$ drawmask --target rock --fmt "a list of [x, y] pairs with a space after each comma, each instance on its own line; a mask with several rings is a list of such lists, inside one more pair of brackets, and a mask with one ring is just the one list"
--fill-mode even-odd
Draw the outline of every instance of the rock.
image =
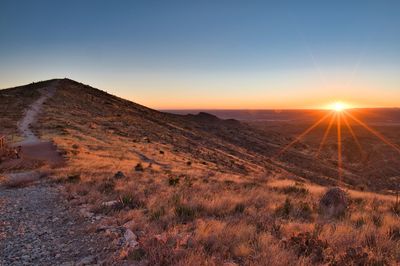
[[348, 198], [345, 192], [341, 189], [337, 187], [336, 187], [326, 190], [328, 191], [324, 194], [319, 203], [319, 209], [321, 214], [326, 217], [331, 218], [338, 217], [344, 215], [348, 206]]
[[120, 203], [116, 200], [111, 200], [113, 201], [103, 202], [101, 205], [104, 207], [112, 207], [117, 205]]
[[137, 241], [137, 237], [130, 229], [126, 229], [124, 235], [125, 242], [128, 247], [133, 248], [137, 247], [139, 243]]
[[122, 171], [118, 171], [114, 176], [115, 179], [121, 179], [126, 177]]

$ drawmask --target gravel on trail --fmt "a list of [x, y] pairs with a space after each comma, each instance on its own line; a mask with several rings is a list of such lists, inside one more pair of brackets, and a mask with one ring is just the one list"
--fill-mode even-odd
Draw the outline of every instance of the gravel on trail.
[[101, 234], [91, 230], [91, 223], [79, 215], [62, 196], [57, 187], [42, 181], [35, 185], [26, 187], [10, 189], [0, 187], [0, 265], [83, 265], [108, 264], [113, 253], [112, 240]]

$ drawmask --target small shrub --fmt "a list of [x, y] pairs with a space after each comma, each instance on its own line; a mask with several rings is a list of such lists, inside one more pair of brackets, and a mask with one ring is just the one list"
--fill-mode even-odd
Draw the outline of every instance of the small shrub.
[[286, 198], [286, 199], [283, 205], [279, 207], [275, 210], [275, 214], [278, 216], [285, 218], [288, 218], [293, 208], [293, 206], [289, 198]]
[[135, 261], [139, 261], [143, 259], [146, 255], [146, 253], [144, 249], [140, 248], [136, 249], [135, 249], [129, 252], [128, 256], [128, 260]]
[[196, 216], [198, 210], [194, 207], [186, 204], [178, 204], [175, 208], [175, 213], [177, 217], [181, 222], [185, 222], [192, 221]]
[[162, 207], [160, 208], [159, 208], [150, 213], [150, 220], [152, 221], [156, 221], [160, 219], [164, 214], [165, 216], [165, 209], [166, 208]]
[[346, 250], [345, 256], [344, 254], [340, 259], [339, 258], [338, 265], [369, 265], [368, 262], [370, 261], [369, 258], [368, 253], [367, 253], [360, 247], [355, 248], [351, 247]]
[[378, 214], [374, 214], [372, 217], [372, 221], [375, 226], [377, 227], [381, 227], [383, 223], [383, 219], [382, 215]]
[[261, 185], [255, 182], [246, 182], [244, 183], [243, 184], [245, 189], [252, 189], [260, 186]]
[[114, 178], [117, 179], [121, 179], [125, 178], [125, 176], [123, 172], [122, 171], [118, 171], [118, 172], [114, 174]]
[[284, 187], [280, 190], [285, 194], [290, 194], [301, 195], [303, 196], [309, 194], [309, 190], [303, 187], [299, 187], [295, 185], [291, 185], [291, 186]]
[[180, 180], [180, 178], [178, 177], [169, 177], [168, 182], [169, 185], [172, 186], [177, 186], [179, 184]]
[[142, 164], [140, 163], [138, 163], [135, 167], [135, 171], [142, 172], [144, 171], [144, 168]]
[[312, 218], [312, 209], [308, 203], [306, 202], [300, 202], [299, 206], [297, 206], [296, 211], [296, 216], [301, 219], [306, 220], [311, 220]]
[[366, 247], [372, 248], [376, 247], [377, 244], [376, 235], [372, 234], [369, 234], [365, 236], [365, 243], [364, 241]]
[[354, 198], [352, 201], [353, 203], [359, 206], [363, 205], [365, 202], [363, 198]]
[[297, 235], [290, 238], [288, 242], [289, 246], [294, 248], [299, 256], [311, 257], [312, 262], [315, 264], [321, 263], [325, 260], [324, 251], [329, 248], [327, 241], [323, 241], [317, 238], [307, 231], [306, 233], [300, 233]]
[[354, 221], [354, 226], [357, 228], [361, 228], [366, 223], [364, 218], [362, 217], [359, 218]]
[[142, 201], [136, 196], [132, 194], [125, 194], [119, 197], [119, 207], [120, 209], [127, 208], [132, 209], [139, 208], [143, 208], [145, 205], [143, 201]]
[[398, 227], [391, 227], [388, 232], [388, 235], [391, 240], [396, 241], [400, 241], [400, 227], [396, 226]]
[[78, 174], [74, 175], [72, 175], [67, 177], [67, 181], [70, 183], [77, 183], [81, 180], [81, 176]]
[[400, 216], [400, 204], [399, 202], [395, 202], [397, 203], [394, 203], [390, 209], [391, 209], [392, 213], [396, 215], [396, 216]]
[[104, 181], [99, 185], [98, 190], [103, 193], [110, 193], [114, 191], [115, 186], [115, 182], [112, 180], [108, 179]]
[[237, 203], [234, 209], [234, 212], [237, 213], [243, 213], [245, 210], [246, 206], [242, 203], [238, 203], [238, 205]]
[[73, 150], [74, 148], [75, 150], [80, 148], [78, 144], [73, 144], [72, 146]]
[[275, 221], [272, 225], [271, 230], [271, 235], [279, 239], [283, 238], [282, 237], [282, 228], [281, 224], [276, 224]]

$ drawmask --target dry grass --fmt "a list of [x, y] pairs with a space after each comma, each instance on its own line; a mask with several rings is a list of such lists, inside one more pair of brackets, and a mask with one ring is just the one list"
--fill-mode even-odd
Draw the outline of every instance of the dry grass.
[[[327, 188], [309, 183], [289, 180], [285, 171], [279, 172], [265, 164], [266, 171], [262, 171], [250, 163], [250, 155], [243, 149], [237, 150], [225, 143], [226, 150], [221, 150], [222, 143], [212, 142], [214, 150], [203, 144], [204, 136], [195, 136], [192, 140], [187, 130], [172, 123], [161, 127], [158, 123], [140, 120], [148, 111], [143, 107], [128, 110], [124, 102], [113, 99], [106, 102], [92, 94], [83, 94], [82, 99], [74, 97], [81, 92], [77, 89], [69, 91], [63, 90], [46, 105], [45, 113], [40, 122], [44, 126], [37, 129], [43, 139], [53, 139], [68, 161], [68, 165], [56, 171], [57, 181], [65, 183], [65, 193], [73, 205], [89, 207], [91, 211], [104, 216], [102, 223], [119, 226], [133, 219], [131, 229], [139, 236], [140, 248], [124, 255], [128, 260], [135, 261], [145, 260], [151, 265], [271, 265], [394, 265], [400, 263], [400, 247], [396, 229], [400, 227], [399, 217], [393, 210], [394, 196], [346, 189], [351, 198], [350, 206], [345, 216], [339, 219], [325, 220], [318, 215], [318, 201]], [[102, 203], [117, 199], [121, 204], [108, 208]], [[118, 180], [113, 177], [119, 170], [126, 176]], [[142, 163], [143, 171], [135, 171], [135, 165]], [[229, 151], [236, 156], [225, 156]], [[194, 146], [193, 139], [197, 140], [198, 146]], [[245, 157], [248, 163], [242, 163]]]
[[[266, 177], [263, 182], [246, 176], [233, 176], [229, 179], [225, 174], [215, 173], [211, 177], [209, 172], [201, 169], [192, 170], [190, 174], [178, 164], [174, 165], [173, 170], [161, 170], [147, 169], [142, 172], [134, 172], [133, 167], [137, 161], [132, 159], [112, 168], [108, 166], [107, 170], [90, 171], [90, 164], [85, 168], [80, 164], [78, 169], [71, 168], [62, 170], [86, 173], [79, 184], [70, 184], [67, 191], [70, 195], [92, 205], [93, 209], [115, 219], [113, 224], [121, 224], [130, 220], [136, 221], [133, 230], [140, 235], [141, 248], [139, 253], [128, 257], [133, 260], [147, 259], [152, 265], [220, 265], [224, 263], [235, 263], [243, 265], [304, 265], [329, 263], [346, 264], [366, 263], [371, 264], [396, 264], [399, 260], [400, 248], [398, 240], [391, 238], [390, 231], [400, 227], [399, 218], [390, 209], [394, 201], [394, 197], [376, 194], [348, 191], [351, 196], [351, 204], [346, 216], [338, 220], [326, 221], [319, 217], [317, 210], [317, 203], [325, 188], [309, 184], [301, 184], [288, 180], [276, 180]], [[115, 210], [104, 210], [100, 203], [109, 200], [113, 200], [128, 194], [136, 204]], [[314, 246], [304, 247], [301, 241], [304, 233], [309, 233], [312, 241], [319, 241], [325, 245], [323, 249], [319, 249]], [[113, 173], [124, 168], [126, 178], [119, 180], [113, 180]], [[284, 214], [277, 210], [290, 201], [290, 206]], [[109, 191], [98, 189], [107, 182], [111, 183]], [[170, 184], [170, 176], [179, 177], [179, 182]]]

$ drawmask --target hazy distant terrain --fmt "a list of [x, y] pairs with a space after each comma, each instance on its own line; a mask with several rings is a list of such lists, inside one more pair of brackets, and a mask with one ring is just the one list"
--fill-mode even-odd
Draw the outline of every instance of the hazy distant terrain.
[[[195, 109], [193, 110], [165, 110], [163, 111], [182, 115], [189, 114], [196, 114], [200, 112], [206, 112], [217, 116], [223, 119], [235, 119], [243, 121], [256, 122], [274, 122], [288, 122], [292, 123], [301, 122], [308, 122], [318, 118], [324, 111], [302, 109], [292, 110], [219, 110]], [[362, 115], [364, 121], [368, 123], [379, 124], [400, 124], [400, 108], [371, 108], [365, 109], [350, 109], [356, 114]]]

